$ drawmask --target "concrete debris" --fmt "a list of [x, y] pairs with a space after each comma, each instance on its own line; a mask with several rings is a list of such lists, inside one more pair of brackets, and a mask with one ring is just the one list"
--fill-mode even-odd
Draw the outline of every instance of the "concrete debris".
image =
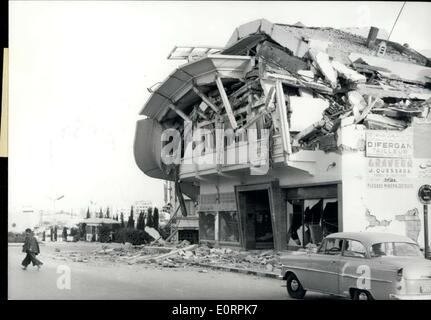
[[202, 264], [203, 265], [221, 266], [254, 270], [264, 272], [275, 272], [282, 267], [279, 262], [278, 255], [274, 250], [261, 250], [243, 251], [238, 248], [211, 248], [205, 245], [189, 244], [188, 240], [178, 244], [167, 244], [163, 246], [141, 245], [137, 246], [112, 243], [101, 246], [94, 250], [86, 251], [65, 251], [57, 252], [53, 257], [58, 260], [85, 263], [102, 263], [109, 262], [122, 263], [131, 265], [138, 264], [147, 264], [157, 266], [163, 268], [177, 268]]
[[331, 62], [329, 57], [326, 53], [321, 51], [317, 51], [315, 48], [311, 48], [309, 52], [317, 68], [321, 71], [325, 78], [330, 84], [333, 89], [335, 89], [336, 88], [338, 84], [337, 80], [338, 74], [337, 72], [334, 68]]
[[340, 76], [348, 80], [355, 82], [361, 83], [365, 83], [366, 82], [366, 78], [365, 76], [346, 66], [340, 62], [336, 61], [332, 61], [332, 67], [337, 71]]
[[153, 239], [160, 239], [161, 237], [160, 233], [155, 229], [150, 227], [145, 227], [145, 232], [149, 234]]

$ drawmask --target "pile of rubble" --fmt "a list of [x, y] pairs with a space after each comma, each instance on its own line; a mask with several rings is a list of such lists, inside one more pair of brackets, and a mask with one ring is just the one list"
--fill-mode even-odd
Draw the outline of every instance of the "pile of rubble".
[[133, 246], [129, 242], [123, 245], [111, 244], [103, 244], [98, 248], [89, 252], [67, 251], [57, 249], [56, 253], [53, 257], [60, 260], [85, 263], [92, 262], [108, 262], [122, 263], [131, 265], [138, 264], [145, 264], [169, 268], [173, 268], [184, 267], [188, 265], [217, 266], [233, 267], [251, 270], [271, 272], [276, 272], [280, 271], [280, 265], [277, 256], [273, 250], [263, 251], [240, 251], [236, 249], [224, 248], [210, 248], [205, 245], [191, 245], [188, 241], [184, 241], [178, 244], [146, 245]]

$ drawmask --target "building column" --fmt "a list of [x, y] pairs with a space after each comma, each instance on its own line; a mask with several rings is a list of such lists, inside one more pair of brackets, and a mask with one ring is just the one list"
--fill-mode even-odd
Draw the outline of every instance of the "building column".
[[278, 180], [271, 183], [270, 193], [271, 213], [274, 243], [275, 250], [280, 251], [287, 249], [287, 210], [287, 206], [285, 197], [283, 191], [280, 187]]
[[217, 210], [215, 213], [215, 242], [216, 246], [219, 246], [219, 213]]

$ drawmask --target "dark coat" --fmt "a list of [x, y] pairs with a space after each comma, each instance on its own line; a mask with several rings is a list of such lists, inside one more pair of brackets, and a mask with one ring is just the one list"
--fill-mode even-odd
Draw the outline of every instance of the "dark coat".
[[39, 245], [36, 239], [33, 235], [30, 235], [26, 236], [22, 251], [25, 252], [29, 251], [33, 253], [38, 254], [40, 253], [39, 246]]

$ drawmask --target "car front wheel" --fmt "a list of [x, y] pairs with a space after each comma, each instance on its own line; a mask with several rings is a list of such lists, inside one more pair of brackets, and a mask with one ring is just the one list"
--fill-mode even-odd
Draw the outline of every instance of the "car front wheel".
[[372, 300], [370, 293], [364, 290], [355, 290], [352, 297], [353, 300]]
[[303, 288], [300, 282], [296, 276], [294, 274], [290, 274], [287, 278], [287, 289], [289, 296], [295, 299], [301, 299], [305, 296], [306, 292]]

